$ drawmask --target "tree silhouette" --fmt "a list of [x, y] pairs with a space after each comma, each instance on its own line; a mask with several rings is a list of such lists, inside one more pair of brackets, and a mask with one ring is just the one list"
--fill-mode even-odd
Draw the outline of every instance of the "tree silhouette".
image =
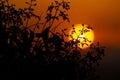
[[[65, 33], [66, 29], [61, 30], [62, 32], [63, 33], [55, 32], [58, 27], [65, 21], [66, 21], [70, 22], [67, 11], [70, 10], [70, 2], [64, 1], [65, 0], [58, 1], [56, 0], [52, 2], [50, 6], [49, 5], [46, 13], [47, 13], [45, 17], [45, 21], [41, 20], [42, 16], [43, 15], [39, 16], [34, 13], [34, 8], [37, 4], [36, 5], [36, 0], [30, 0], [30, 2], [24, 2], [29, 6], [26, 8], [21, 9], [23, 8], [16, 9], [14, 4], [9, 4], [9, 0], [1, 0], [0, 3], [0, 20], [1, 18], [0, 25], [0, 51], [1, 59], [0, 57], [1, 71], [3, 72], [7, 72], [11, 71], [18, 72], [42, 72], [50, 73], [45, 75], [46, 76], [52, 76], [51, 80], [52, 79], [59, 80], [91, 80], [97, 77], [95, 75], [95, 70], [98, 65], [99, 65], [99, 61], [101, 60], [104, 55], [104, 47], [101, 47], [101, 46], [98, 41], [97, 45], [95, 45], [91, 44], [89, 48], [83, 56], [82, 51], [80, 47], [78, 47], [78, 44], [81, 43], [78, 39], [74, 40], [72, 37], [72, 33], [69, 35]], [[31, 25], [29, 25], [29, 21], [34, 18], [35, 18], [37, 22]], [[80, 32], [84, 33], [89, 32], [89, 29], [93, 29], [92, 28], [88, 26], [88, 29], [84, 29]], [[65, 41], [65, 37], [70, 37], [72, 38], [73, 39], [69, 41]], [[41, 32], [36, 34], [35, 30], [41, 28]], [[75, 33], [75, 29], [73, 24], [73, 31], [71, 32]], [[90, 41], [84, 37], [84, 41]], [[85, 42], [82, 46], [87, 45]], [[58, 25], [54, 23], [59, 22]], [[55, 78], [53, 77], [58, 76]]]

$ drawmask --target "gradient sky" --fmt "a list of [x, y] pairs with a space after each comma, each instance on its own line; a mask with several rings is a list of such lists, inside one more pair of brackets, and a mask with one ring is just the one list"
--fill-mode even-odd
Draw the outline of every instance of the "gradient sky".
[[73, 23], [77, 24], [78, 23], [83, 23], [91, 25], [95, 30], [94, 29], [95, 33], [95, 41], [100, 41], [108, 45], [116, 47], [120, 45], [120, 38], [117, 38], [120, 30], [120, 23], [119, 25], [120, 19], [120, 1], [118, 0], [73, 0], [75, 1], [71, 1], [71, 12], [70, 17]]
[[[100, 43], [101, 43], [107, 47], [107, 54], [105, 58], [103, 59], [102, 68], [104, 72], [103, 73], [101, 69], [101, 74], [103, 74], [107, 76], [111, 76], [111, 78], [109, 80], [113, 80], [112, 78], [116, 76], [117, 78], [118, 72], [117, 74], [118, 68], [120, 71], [120, 64], [119, 60], [120, 54], [120, 21], [120, 0], [69, 0], [71, 3], [71, 7], [69, 15], [71, 22], [70, 24], [78, 24], [82, 23], [90, 25], [94, 28], [95, 36], [95, 41], [100, 41]], [[42, 11], [46, 12], [44, 11], [48, 8], [46, 7], [54, 0], [37, 0], [38, 7], [37, 5], [36, 10], [37, 14], [38, 14]], [[12, 0], [13, 3], [17, 4], [17, 7], [24, 7], [24, 3], [22, 2], [28, 1], [30, 0]], [[108, 80], [108, 79], [107, 77], [106, 80]], [[69, 25], [64, 25], [67, 26]], [[112, 68], [112, 71], [109, 70], [111, 70]], [[109, 74], [108, 72], [109, 71]]]
[[[120, 43], [119, 40], [120, 42], [120, 37], [118, 36], [120, 31], [120, 1], [118, 0], [70, 0], [72, 1], [68, 0], [71, 2], [71, 7], [69, 15], [71, 22], [71, 24], [78, 24], [82, 23], [90, 25], [96, 30], [94, 30], [95, 32], [95, 41], [101, 41], [101, 42], [111, 46], [118, 47], [119, 47]], [[44, 13], [47, 8], [47, 6], [54, 0], [37, 0], [38, 7], [37, 5], [36, 10], [37, 14], [39, 14], [43, 11]], [[12, 0], [13, 3], [17, 4], [17, 7], [22, 7], [26, 4], [23, 3], [26, 1], [30, 1], [28, 0]]]

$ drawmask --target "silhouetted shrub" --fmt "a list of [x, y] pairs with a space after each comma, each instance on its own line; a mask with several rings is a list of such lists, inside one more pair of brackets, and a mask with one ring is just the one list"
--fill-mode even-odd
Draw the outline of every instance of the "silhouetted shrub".
[[[9, 4], [9, 0], [1, 0], [0, 3], [0, 49], [0, 53], [2, 57], [0, 59], [1, 60], [0, 64], [2, 65], [1, 67], [3, 71], [27, 72], [47, 72], [51, 73], [54, 72], [53, 74], [57, 76], [60, 76], [56, 79], [58, 80], [58, 78], [62, 80], [64, 78], [65, 80], [69, 79], [70, 80], [75, 80], [81, 79], [79, 80], [84, 80], [88, 79], [89, 80], [93, 79], [93, 75], [95, 75], [95, 67], [99, 65], [99, 61], [101, 60], [104, 55], [104, 47], [99, 46], [99, 42], [95, 47], [92, 43], [87, 52], [83, 55], [80, 48], [76, 45], [81, 42], [77, 41], [75, 43], [74, 39], [73, 39], [69, 41], [65, 41], [64, 37], [70, 37], [70, 35], [64, 33], [68, 29], [64, 29], [63, 28], [62, 33], [55, 32], [56, 28], [60, 26], [63, 22], [63, 21], [67, 21], [70, 22], [67, 12], [70, 8], [70, 2], [67, 2], [63, 0], [59, 1], [55, 0], [56, 1], [52, 2], [50, 6], [49, 5], [46, 13], [47, 13], [45, 17], [45, 21], [41, 20], [42, 16], [39, 16], [34, 13], [34, 8], [37, 4], [36, 5], [35, 0], [31, 0], [30, 2], [24, 2], [29, 5], [27, 8], [23, 8], [16, 9], [14, 4]], [[34, 18], [38, 21], [37, 22], [31, 25], [29, 25], [29, 20]], [[40, 28], [41, 29], [41, 33], [36, 33], [35, 30]], [[55, 21], [60, 22], [56, 25], [55, 26]], [[71, 77], [68, 76], [72, 75], [71, 76]]]

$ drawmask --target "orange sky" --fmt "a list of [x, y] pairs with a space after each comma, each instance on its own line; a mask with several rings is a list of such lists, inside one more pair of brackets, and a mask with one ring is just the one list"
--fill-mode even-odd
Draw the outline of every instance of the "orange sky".
[[[119, 25], [120, 19], [120, 1], [118, 0], [69, 0], [71, 3], [71, 7], [69, 16], [70, 16], [71, 23], [69, 24], [77, 24], [84, 23], [92, 26], [95, 30], [94, 29], [95, 33], [95, 41], [99, 41], [108, 45], [114, 45], [119, 46], [120, 44], [120, 37], [118, 36], [120, 31], [120, 23]], [[39, 14], [42, 10], [44, 13], [47, 8], [47, 6], [54, 0], [42, 0], [44, 1], [37, 0], [38, 7], [37, 5], [36, 10], [36, 12]], [[13, 3], [17, 4], [17, 7], [23, 7], [25, 1], [30, 1], [28, 0], [12, 0]], [[69, 26], [71, 25], [66, 25]]]
[[111, 44], [109, 43], [113, 44], [116, 44], [117, 46], [116, 42], [119, 42], [119, 46], [120, 44], [118, 37], [117, 39], [120, 29], [120, 23], [119, 25], [120, 19], [120, 1], [118, 0], [73, 0], [75, 1], [71, 1], [71, 12], [72, 12], [70, 16], [71, 16], [71, 21], [72, 19], [73, 23], [81, 23], [90, 24], [95, 30], [95, 38], [97, 42], [99, 40], [105, 42], [103, 43]]

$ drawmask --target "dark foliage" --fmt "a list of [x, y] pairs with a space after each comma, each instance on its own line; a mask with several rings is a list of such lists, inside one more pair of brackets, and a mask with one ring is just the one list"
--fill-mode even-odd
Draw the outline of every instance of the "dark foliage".
[[[73, 39], [67, 42], [66, 42], [64, 38], [67, 37], [73, 36], [68, 35], [64, 32], [68, 29], [64, 29], [63, 28], [62, 33], [55, 33], [56, 28], [64, 21], [66, 21], [70, 22], [67, 12], [70, 8], [70, 2], [67, 2], [63, 0], [59, 1], [55, 0], [56, 1], [52, 2], [50, 6], [48, 6], [47, 12], [44, 23], [41, 19], [42, 17], [35, 14], [34, 12], [34, 8], [37, 4], [36, 5], [35, 0], [31, 0], [30, 2], [24, 2], [29, 5], [27, 8], [23, 8], [16, 9], [14, 4], [10, 5], [8, 0], [0, 0], [0, 64], [0, 68], [1, 72], [39, 72], [43, 73], [40, 78], [41, 80], [41, 77], [45, 76], [43, 80], [46, 79], [46, 76], [50, 76], [51, 79], [60, 80], [92, 80], [96, 78], [95, 73], [95, 68], [99, 65], [99, 61], [101, 60], [104, 55], [104, 47], [99, 46], [99, 42], [95, 47], [92, 43], [86, 54], [83, 55], [80, 48], [76, 45], [81, 42], [77, 40], [75, 42], [74, 39]], [[29, 20], [34, 18], [38, 21], [37, 22], [31, 25], [29, 25]], [[42, 28], [41, 33], [35, 33], [35, 30], [40, 28], [41, 26]], [[56, 25], [55, 26], [55, 21], [60, 22]], [[83, 30], [84, 32], [88, 32], [90, 30]], [[93, 29], [90, 27], [88, 27], [88, 29]], [[73, 27], [73, 32], [74, 30], [74, 25]], [[88, 39], [84, 38], [86, 42], [86, 40]], [[84, 44], [82, 45], [86, 45], [88, 44]]]

